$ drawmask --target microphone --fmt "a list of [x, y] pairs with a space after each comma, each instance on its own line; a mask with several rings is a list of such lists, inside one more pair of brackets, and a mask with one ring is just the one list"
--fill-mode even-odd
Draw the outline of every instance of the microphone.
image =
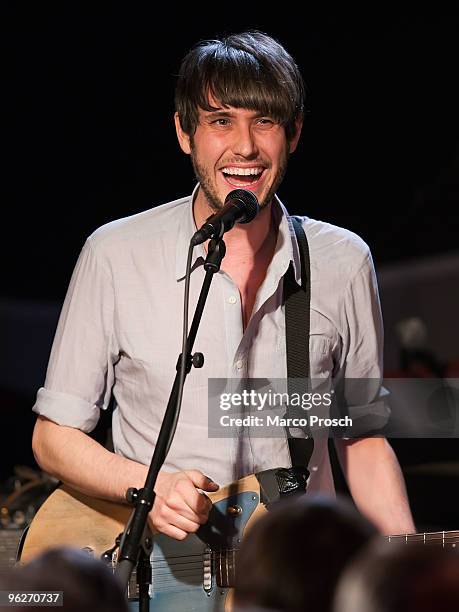
[[216, 213], [210, 216], [199, 230], [195, 232], [190, 243], [193, 246], [200, 244], [213, 237], [220, 237], [232, 228], [236, 222], [243, 223], [248, 223], [254, 219], [259, 211], [259, 206], [258, 201], [253, 192], [243, 189], [234, 189], [226, 196], [223, 208]]

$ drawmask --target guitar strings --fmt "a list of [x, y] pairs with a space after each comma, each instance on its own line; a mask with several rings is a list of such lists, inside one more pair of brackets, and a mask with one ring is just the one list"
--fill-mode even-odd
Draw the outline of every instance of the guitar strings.
[[[426, 544], [440, 542], [450, 545], [459, 543], [459, 534], [452, 536], [446, 531], [444, 536], [442, 532], [431, 532], [433, 533], [404, 534], [399, 534], [391, 536], [384, 536], [384, 539], [392, 541], [402, 541], [408, 543], [420, 543], [422, 542]], [[186, 563], [200, 563], [205, 554], [204, 552], [188, 555], [176, 555], [165, 558], [157, 559], [151, 559], [151, 564], [157, 566], [161, 564], [171, 567]], [[229, 548], [218, 551], [211, 551], [210, 555], [213, 562], [220, 561], [225, 562], [225, 557], [227, 557], [226, 561], [232, 561], [228, 558], [229, 554], [234, 555], [240, 549], [234, 548]]]

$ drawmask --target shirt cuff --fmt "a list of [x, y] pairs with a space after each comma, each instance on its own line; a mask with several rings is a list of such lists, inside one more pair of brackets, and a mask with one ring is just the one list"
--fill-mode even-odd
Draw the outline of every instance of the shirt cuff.
[[350, 405], [346, 406], [346, 413], [352, 420], [352, 425], [348, 427], [344, 437], [346, 439], [365, 437], [373, 435], [384, 435], [384, 429], [388, 422], [391, 416], [391, 411], [389, 403], [389, 392], [382, 386], [379, 391], [378, 396], [375, 400], [369, 403], [360, 405]]
[[90, 433], [97, 425], [100, 415], [100, 409], [95, 405], [88, 402], [77, 396], [61, 392], [48, 390], [43, 387], [38, 390], [36, 402], [32, 409], [36, 413], [60, 425], [76, 428], [86, 433]]

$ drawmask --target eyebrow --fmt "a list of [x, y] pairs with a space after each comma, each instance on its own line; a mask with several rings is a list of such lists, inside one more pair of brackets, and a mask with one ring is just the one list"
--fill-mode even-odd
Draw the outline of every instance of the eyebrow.
[[[208, 112], [209, 111], [204, 111], [204, 117], [207, 119], [211, 119], [224, 118], [228, 117], [231, 118], [235, 116], [235, 113], [232, 112], [228, 110], [216, 110], [218, 111], [214, 111]], [[264, 113], [262, 113], [258, 111], [254, 111], [254, 114], [255, 112], [254, 118], [266, 116], [268, 116]]]
[[212, 112], [205, 111], [204, 113], [206, 118], [214, 118], [229, 117], [233, 117], [235, 113], [231, 113], [230, 111], [223, 110], [219, 110], [217, 111], [210, 111]]

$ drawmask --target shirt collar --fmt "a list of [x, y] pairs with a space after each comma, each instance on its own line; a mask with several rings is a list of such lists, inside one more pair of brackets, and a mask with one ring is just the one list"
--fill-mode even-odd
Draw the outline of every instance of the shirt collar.
[[[270, 267], [283, 275], [286, 271], [291, 260], [293, 263], [296, 283], [301, 284], [301, 268], [298, 244], [292, 222], [285, 207], [275, 194], [273, 202], [273, 214], [280, 218], [275, 252]], [[179, 222], [176, 251], [176, 278], [178, 282], [185, 278], [188, 249], [191, 238], [197, 229], [193, 213], [193, 204], [200, 186], [198, 182], [188, 200], [185, 204]], [[203, 265], [206, 257], [206, 252], [203, 244], [194, 247], [191, 271]]]
[[[176, 277], [177, 281], [184, 280], [186, 273], [186, 267], [189, 244], [192, 237], [197, 230], [193, 213], [193, 204], [199, 188], [198, 182], [188, 200], [183, 207], [183, 213], [180, 218], [177, 238], [176, 253]], [[191, 271], [192, 271], [204, 263], [206, 257], [206, 253], [203, 244], [195, 246], [193, 253]]]
[[292, 221], [287, 210], [276, 194], [273, 203], [273, 214], [280, 216], [280, 220], [278, 232], [278, 236], [276, 245], [275, 254], [273, 261], [278, 259], [279, 263], [282, 267], [282, 273], [283, 275], [286, 271], [291, 261], [293, 264], [295, 279], [298, 284], [301, 284], [301, 264], [300, 260], [299, 247]]

